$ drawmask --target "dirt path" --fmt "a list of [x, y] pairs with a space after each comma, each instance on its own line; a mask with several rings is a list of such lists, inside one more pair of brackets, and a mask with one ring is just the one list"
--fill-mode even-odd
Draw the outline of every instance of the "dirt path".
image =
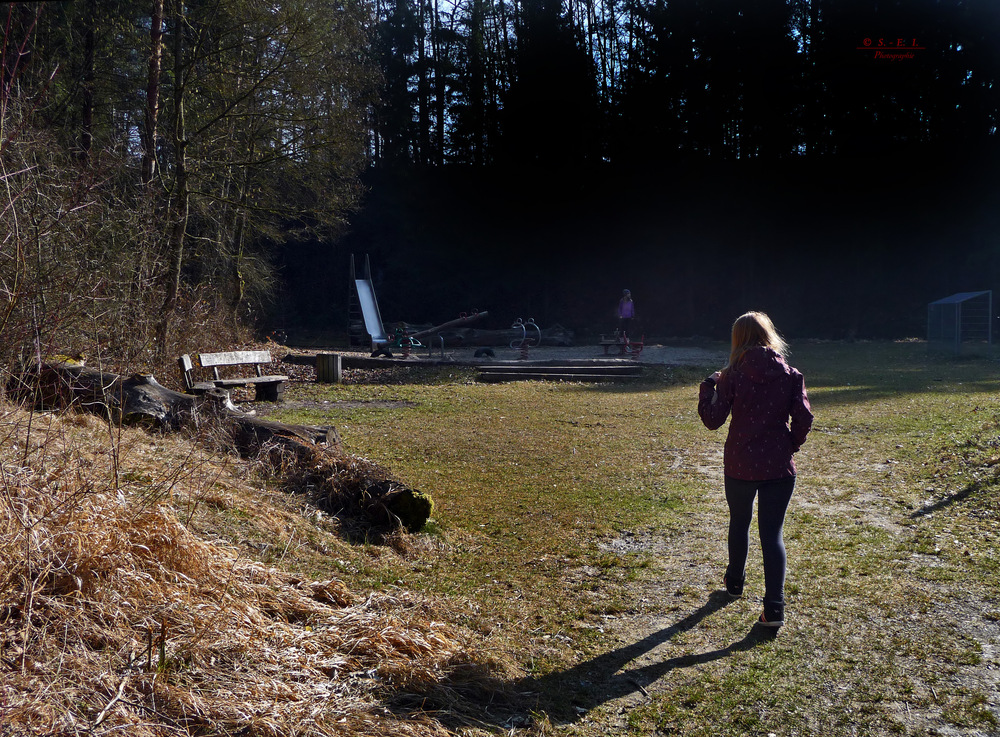
[[[634, 607], [604, 621], [615, 647], [558, 675], [560, 683], [576, 708], [576, 714], [559, 723], [573, 735], [629, 734], [629, 713], [661, 696], [677, 692], [678, 684], [695, 680], [698, 671], [711, 668], [718, 674], [753, 661], [749, 651], [778, 637], [775, 647], [815, 649], [817, 658], [866, 657], [867, 650], [886, 658], [882, 642], [905, 642], [901, 652], [890, 654], [899, 668], [909, 673], [916, 695], [881, 705], [908, 734], [962, 737], [997, 737], [999, 731], [942, 719], [943, 710], [955, 711], [956, 693], [984, 693], [984, 708], [996, 713], [1000, 704], [1000, 622], [982, 608], [975, 592], [957, 592], [946, 583], [928, 578], [927, 567], [943, 569], [948, 565], [938, 557], [914, 552], [902, 561], [885, 561], [895, 569], [886, 578], [887, 586], [910, 591], [899, 607], [865, 612], [864, 619], [845, 627], [836, 617], [822, 627], [836, 630], [840, 648], [829, 651], [806, 634], [816, 626], [822, 596], [808, 590], [808, 581], [790, 598], [792, 619], [778, 634], [752, 625], [760, 609], [759, 592], [734, 601], [721, 589], [727, 511], [721, 494], [706, 499], [707, 507], [690, 516], [681, 532], [631, 531], [600, 545], [611, 553], [647, 553], [659, 562], [657, 575], [626, 584]], [[892, 503], [878, 485], [886, 470], [877, 464], [854, 470], [864, 476], [868, 491], [848, 503], [830, 504], [827, 488], [801, 484], [792, 503], [805, 513], [827, 517], [832, 527], [861, 524], [884, 531], [906, 548], [915, 514]], [[812, 699], [820, 724], [852, 701], [849, 692], [841, 696], [838, 690], [854, 686], [821, 683]], [[721, 483], [721, 458], [678, 450], [678, 460]], [[940, 639], [976, 645], [957, 661], [924, 645]], [[737, 618], [747, 623], [739, 635], [726, 637], [726, 623]], [[752, 530], [750, 567], [761, 566]], [[790, 582], [795, 579], [795, 543], [789, 545]], [[858, 593], [858, 600], [843, 603], [853, 610], [867, 594]], [[575, 571], [570, 576], [586, 576], [587, 571]], [[784, 734], [779, 724], [771, 734]]]

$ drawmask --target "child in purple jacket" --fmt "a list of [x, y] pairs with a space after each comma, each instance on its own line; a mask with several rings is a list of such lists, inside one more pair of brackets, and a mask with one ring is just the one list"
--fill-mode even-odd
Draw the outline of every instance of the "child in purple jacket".
[[632, 321], [635, 317], [635, 304], [631, 297], [631, 293], [629, 289], [624, 289], [617, 307], [617, 316], [619, 320], [619, 334], [623, 339], [627, 337], [631, 328]]
[[758, 522], [765, 577], [764, 610], [759, 621], [763, 626], [780, 627], [784, 622], [784, 590], [786, 555], [782, 534], [784, 518], [795, 485], [796, 471], [793, 455], [805, 441], [813, 420], [802, 374], [785, 362], [787, 346], [765, 313], [749, 312], [737, 318], [732, 329], [732, 349], [727, 366], [706, 379], [700, 386], [698, 410], [703, 423], [711, 430], [719, 428], [731, 417], [724, 453], [725, 491], [730, 513], [728, 541], [729, 561], [724, 580], [727, 591], [733, 597], [742, 597], [754, 498], [758, 498]]

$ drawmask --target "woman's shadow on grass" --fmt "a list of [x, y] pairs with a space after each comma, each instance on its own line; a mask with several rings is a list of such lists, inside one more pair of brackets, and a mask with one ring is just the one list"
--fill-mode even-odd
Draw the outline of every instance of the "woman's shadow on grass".
[[721, 649], [655, 661], [648, 665], [623, 670], [628, 663], [651, 651], [680, 634], [693, 628], [710, 615], [722, 609], [733, 601], [723, 590], [711, 593], [705, 604], [680, 621], [653, 633], [638, 642], [603, 654], [567, 670], [536, 678], [524, 679], [515, 691], [536, 695], [538, 700], [537, 708], [545, 712], [553, 721], [564, 723], [576, 721], [594, 708], [606, 702], [640, 692], [647, 696], [645, 687], [675, 670], [726, 658], [738, 652], [746, 651], [775, 638], [776, 631], [755, 624], [742, 639]]

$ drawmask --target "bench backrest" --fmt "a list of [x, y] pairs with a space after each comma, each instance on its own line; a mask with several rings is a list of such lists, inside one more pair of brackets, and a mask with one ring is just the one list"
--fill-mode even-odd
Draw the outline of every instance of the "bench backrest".
[[[231, 351], [233, 352], [210, 353], [202, 353], [198, 356], [201, 367], [206, 368], [212, 368], [214, 378], [219, 379], [218, 366], [225, 366], [246, 365], [251, 364], [255, 366], [257, 376], [262, 376], [261, 365], [272, 362], [271, 354], [267, 351]], [[178, 359], [186, 389], [190, 390], [193, 385], [191, 374], [194, 364], [189, 354], [184, 354]]]
[[201, 353], [199, 356], [200, 365], [205, 368], [221, 366], [239, 365], [246, 364], [266, 364], [272, 361], [269, 351], [231, 351], [233, 352], [209, 353]]

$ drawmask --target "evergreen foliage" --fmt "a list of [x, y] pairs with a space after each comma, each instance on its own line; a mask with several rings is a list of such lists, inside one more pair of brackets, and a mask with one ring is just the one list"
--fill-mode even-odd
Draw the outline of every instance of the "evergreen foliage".
[[[353, 237], [338, 243], [339, 264], [349, 249], [382, 252], [402, 276], [393, 280], [398, 318], [438, 320], [474, 306], [495, 309], [530, 291], [536, 295], [516, 309], [550, 322], [581, 313], [572, 302], [597, 279], [577, 255], [628, 235], [637, 250], [652, 252], [685, 280], [660, 307], [698, 331], [706, 295], [694, 293], [699, 260], [686, 249], [712, 247], [710, 233], [696, 222], [644, 246], [644, 232], [668, 217], [653, 195], [683, 203], [700, 194], [727, 205], [733, 224], [717, 229], [720, 239], [744, 234], [759, 202], [767, 202], [768, 228], [752, 228], [740, 263], [748, 269], [773, 235], [791, 252], [791, 222], [852, 206], [853, 231], [865, 230], [864, 253], [889, 264], [899, 256], [885, 218], [913, 216], [881, 196], [890, 188], [915, 208], [935, 198], [913, 176], [941, 180], [941, 162], [990, 160], [1000, 118], [1000, 64], [994, 47], [1000, 12], [991, 0], [893, 0], [877, 4], [821, 0], [350, 0], [141, 0], [80, 0], [72, 3], [11, 3], [3, 19], [3, 77], [0, 134], [4, 188], [0, 289], [5, 295], [6, 352], [37, 355], [46, 341], [93, 354], [99, 331], [131, 346], [130, 355], [169, 356], [206, 347], [186, 344], [202, 331], [220, 336], [260, 317], [281, 267], [329, 292], [328, 250], [363, 191], [359, 174], [420, 188], [435, 184], [428, 171], [448, 169], [464, 189], [454, 203], [434, 203], [408, 222], [386, 222], [409, 195], [381, 194], [380, 210], [360, 214]], [[522, 263], [565, 279], [517, 285], [516, 267], [498, 277], [505, 286], [483, 290], [484, 261]], [[441, 283], [452, 299], [433, 315], [415, 317], [404, 281]], [[976, 214], [978, 205], [965, 197], [933, 227], [947, 232]], [[798, 189], [818, 192], [784, 218], [775, 198], [800, 199], [793, 185], [776, 177], [797, 177]], [[56, 299], [53, 273], [95, 273]], [[986, 220], [976, 224], [969, 262], [994, 262], [981, 236]], [[607, 214], [635, 212], [627, 234]], [[851, 289], [863, 293], [872, 280], [846, 273]], [[73, 309], [50, 317], [52, 304], [80, 305], [83, 323]], [[485, 248], [484, 258], [455, 257], [453, 250]], [[460, 291], [483, 295], [482, 301], [453, 302]], [[345, 311], [345, 295], [333, 294], [333, 310]], [[322, 312], [321, 319], [341, 325], [344, 315]], [[308, 318], [298, 306], [286, 314], [294, 321]], [[110, 311], [128, 328], [108, 328]], [[862, 182], [871, 199], [850, 196]], [[437, 252], [428, 237], [450, 241]], [[500, 222], [516, 212], [517, 228]], [[77, 287], [98, 276], [102, 286]]]
[[398, 165], [401, 155], [414, 164], [446, 162], [482, 165], [510, 156], [557, 166], [572, 162], [672, 161], [688, 157], [735, 160], [774, 160], [796, 156], [867, 155], [931, 146], [937, 149], [996, 137], [1000, 99], [995, 42], [999, 10], [988, 0], [896, 0], [878, 4], [819, 0], [477, 0], [450, 4], [387, 0], [380, 8], [379, 36], [383, 49], [385, 105], [378, 114], [376, 160], [386, 166]]

